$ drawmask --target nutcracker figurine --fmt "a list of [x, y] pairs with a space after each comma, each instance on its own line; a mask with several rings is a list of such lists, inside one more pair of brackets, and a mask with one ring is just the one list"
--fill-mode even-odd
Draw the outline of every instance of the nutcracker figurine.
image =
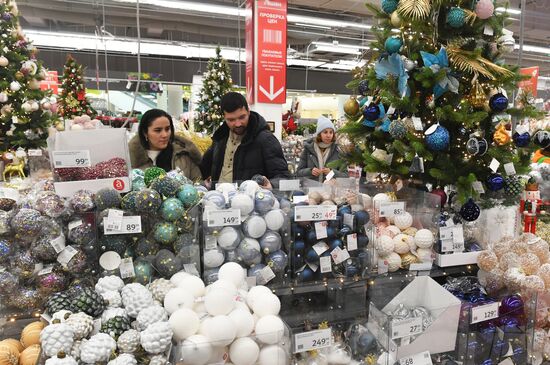
[[524, 191], [522, 199], [520, 201], [520, 211], [524, 217], [524, 232], [530, 232], [534, 234], [536, 233], [536, 228], [537, 216], [545, 212], [541, 209], [542, 205], [542, 200], [540, 196], [540, 192], [537, 184], [534, 179], [530, 179], [527, 183]]

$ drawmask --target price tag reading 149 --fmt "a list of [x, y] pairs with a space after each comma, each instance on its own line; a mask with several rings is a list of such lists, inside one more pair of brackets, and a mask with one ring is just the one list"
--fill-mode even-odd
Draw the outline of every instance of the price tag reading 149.
[[332, 345], [332, 332], [330, 328], [299, 333], [294, 336], [295, 344], [294, 352], [297, 353], [309, 351], [318, 349], [328, 347]]
[[241, 214], [239, 209], [228, 209], [224, 210], [207, 210], [207, 226], [209, 227], [232, 226], [241, 224]]
[[71, 151], [53, 151], [52, 154], [55, 168], [63, 168], [86, 167], [90, 167], [91, 165], [90, 154], [89, 150], [75, 150]]
[[295, 221], [312, 221], [331, 220], [335, 220], [337, 215], [337, 207], [334, 205], [320, 205], [316, 206], [295, 206]]

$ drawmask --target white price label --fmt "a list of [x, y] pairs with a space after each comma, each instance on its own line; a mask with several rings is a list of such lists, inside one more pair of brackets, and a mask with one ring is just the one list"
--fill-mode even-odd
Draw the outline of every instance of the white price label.
[[107, 217], [104, 218], [104, 235], [127, 234], [134, 234], [141, 233], [142, 231], [141, 216], [124, 216], [122, 220], [122, 225], [120, 230], [111, 230], [107, 229], [106, 223]]
[[326, 238], [328, 237], [327, 228], [327, 223], [326, 221], [322, 221], [320, 222], [316, 222], [315, 225], [315, 230], [317, 239], [321, 239]]
[[56, 238], [50, 241], [51, 246], [52, 246], [57, 254], [61, 253], [65, 248], [65, 237], [62, 235], [61, 235]]
[[397, 215], [403, 214], [405, 211], [405, 202], [380, 202], [379, 215], [381, 217], [391, 217]]
[[331, 220], [335, 220], [337, 216], [337, 207], [334, 205], [320, 205], [316, 206], [299, 206], [295, 207], [295, 221], [299, 222], [302, 221], [310, 221]]
[[453, 240], [454, 228], [455, 227], [440, 227], [440, 239], [443, 240]]
[[123, 259], [122, 260], [119, 267], [120, 274], [122, 279], [130, 278], [135, 277], [135, 272], [132, 258], [128, 257]]
[[444, 252], [460, 252], [464, 251], [465, 245], [464, 247], [464, 242], [455, 242], [451, 239], [452, 240], [442, 240], [441, 243], [441, 251]]
[[477, 306], [471, 309], [471, 324], [473, 324], [485, 321], [499, 317], [499, 302], [489, 304]]
[[114, 209], [109, 209], [107, 218], [105, 221], [105, 229], [110, 230], [120, 231], [122, 228], [122, 224], [124, 212], [120, 210]]
[[64, 168], [87, 167], [91, 167], [90, 150], [75, 150], [73, 151], [54, 151], [52, 152], [54, 167], [57, 168]]
[[232, 226], [241, 224], [241, 215], [239, 209], [228, 209], [224, 210], [207, 210], [207, 226], [209, 227]]
[[19, 192], [15, 189], [10, 188], [6, 188], [0, 187], [0, 198], [5, 198], [13, 200], [16, 202], [18, 202], [20, 197]]
[[429, 351], [426, 351], [402, 358], [399, 361], [399, 365], [433, 365]]
[[300, 188], [300, 180], [295, 179], [291, 180], [288, 180], [282, 179], [280, 180], [279, 181], [279, 190], [282, 191], [292, 191], [299, 190]]
[[492, 36], [494, 35], [494, 31], [492, 27], [488, 25], [485, 25], [484, 30], [484, 35]]
[[58, 255], [57, 260], [61, 265], [66, 266], [70, 261], [77, 253], [78, 251], [74, 248], [72, 246], [68, 246]]
[[422, 317], [415, 317], [413, 318], [409, 318], [402, 320], [393, 320], [391, 323], [391, 332], [392, 336], [391, 337], [393, 340], [418, 334], [422, 333]]
[[503, 165], [506, 173], [509, 176], [516, 175], [516, 171], [513, 162], [511, 162]]
[[500, 166], [500, 162], [494, 158], [493, 158], [489, 166], [490, 170], [491, 169], [495, 174]]
[[320, 263], [321, 273], [327, 273], [332, 271], [331, 256], [322, 256], [324, 257], [320, 257]]
[[272, 271], [271, 267], [267, 266], [260, 270], [260, 274], [262, 277], [264, 281], [264, 283], [267, 283], [272, 280], [276, 276], [274, 272]]
[[389, 115], [393, 115], [395, 112], [395, 107], [392, 105], [390, 105], [386, 114]]
[[211, 250], [216, 249], [217, 245], [217, 240], [216, 236], [212, 235], [206, 235], [205, 238], [205, 249], [207, 250]]
[[472, 188], [479, 194], [481, 194], [485, 193], [482, 183], [479, 181], [474, 181], [472, 184]]
[[459, 224], [453, 227], [453, 239], [454, 243], [460, 243], [464, 244], [464, 236], [463, 225], [461, 224]]
[[378, 268], [378, 274], [381, 274], [388, 273], [388, 271], [389, 265], [387, 261], [383, 259], [378, 259], [378, 265], [377, 270]]
[[353, 228], [354, 224], [354, 215], [352, 214], [346, 214], [348, 213], [344, 214], [343, 223], [345, 225], [351, 228]]
[[184, 271], [192, 275], [199, 276], [201, 276], [200, 275], [196, 267], [196, 264], [194, 263], [190, 263], [192, 264], [185, 264], [183, 265]]
[[28, 152], [28, 156], [31, 157], [38, 157], [43, 155], [43, 153], [41, 149], [29, 149]]
[[329, 181], [333, 178], [335, 174], [333, 170], [332, 170], [326, 175], [325, 180], [325, 181]]
[[309, 199], [307, 195], [296, 195], [294, 196], [293, 197], [293, 203], [297, 204], [300, 203], [304, 202], [308, 202]]
[[294, 352], [297, 353], [309, 351], [329, 347], [332, 345], [332, 332], [331, 327], [327, 329], [323, 329], [306, 332], [295, 334], [294, 338], [295, 348]]
[[349, 252], [345, 249], [341, 249], [340, 247], [336, 247], [331, 253], [331, 255], [335, 263], [335, 264], [339, 264], [350, 258]]
[[329, 249], [329, 246], [324, 242], [320, 242], [312, 246], [312, 247], [317, 254], [319, 256], [325, 252]]
[[73, 229], [82, 225], [83, 223], [83, 221], [81, 220], [77, 220], [70, 222], [68, 225], [68, 229], [69, 231]]
[[347, 250], [349, 251], [353, 251], [358, 249], [358, 244], [357, 235], [358, 234], [355, 233], [347, 235]]
[[51, 273], [53, 270], [53, 265], [49, 265], [39, 271], [38, 274], [39, 275], [45, 275]]
[[426, 262], [410, 264], [409, 269], [409, 271], [430, 271], [432, 268], [432, 262], [430, 261], [426, 261]]
[[[309, 263], [308, 261], [307, 266], [309, 266], [312, 271], [316, 272], [318, 268], [318, 265], [314, 263]], [[298, 271], [300, 272], [304, 270], [302, 269], [300, 270]], [[304, 267], [306, 266], [305, 264]]]
[[419, 131], [423, 131], [423, 125], [422, 121], [420, 117], [413, 116], [412, 119], [415, 130]]
[[528, 126], [521, 124], [523, 125], [518, 125], [516, 128], [516, 132], [521, 135], [522, 134], [529, 132], [529, 130]]

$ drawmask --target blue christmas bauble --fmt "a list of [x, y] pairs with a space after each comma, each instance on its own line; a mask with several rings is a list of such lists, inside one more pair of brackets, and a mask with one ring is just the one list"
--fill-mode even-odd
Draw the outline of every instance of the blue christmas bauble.
[[122, 198], [121, 203], [121, 208], [124, 210], [129, 210], [131, 211], [135, 210], [136, 206], [136, 199], [138, 192], [136, 191], [130, 191]]
[[177, 229], [175, 225], [171, 223], [165, 222], [157, 223], [154, 228], [153, 236], [156, 241], [161, 244], [167, 245], [172, 243], [176, 240], [177, 236]]
[[315, 276], [316, 276], [315, 272], [308, 267], [307, 267], [303, 269], [303, 270], [299, 275], [300, 280], [305, 282], [314, 280]]
[[206, 207], [207, 206], [209, 205], [221, 209], [225, 208], [226, 200], [224, 196], [221, 192], [213, 190], [208, 192], [204, 195], [202, 200]]
[[377, 342], [376, 338], [370, 331], [366, 331], [360, 335], [357, 340], [357, 350], [362, 357], [366, 356], [370, 353], [376, 352], [377, 348]]
[[529, 145], [530, 141], [530, 135], [527, 131], [521, 134], [515, 132], [512, 137], [515, 145], [518, 147], [525, 147]]
[[300, 253], [304, 252], [305, 248], [305, 242], [300, 240], [298, 240], [293, 243], [294, 251]]
[[6, 239], [0, 237], [0, 262], [2, 262], [7, 261], [12, 253], [16, 248], [14, 244], [10, 241]]
[[278, 273], [283, 273], [286, 267], [288, 262], [288, 258], [287, 254], [283, 251], [282, 250], [278, 250], [268, 254], [265, 260], [266, 264], [271, 267], [272, 271], [277, 274]]
[[177, 198], [183, 203], [186, 208], [190, 207], [195, 204], [198, 200], [198, 192], [196, 188], [192, 185], [188, 184], [184, 184], [186, 185], [181, 186], [178, 191], [177, 194]]
[[263, 189], [255, 193], [254, 202], [254, 208], [256, 212], [263, 215], [272, 209], [275, 204], [276, 199], [271, 191]]
[[184, 206], [182, 202], [176, 198], [167, 198], [162, 204], [160, 210], [161, 215], [164, 220], [168, 221], [173, 222], [184, 216], [185, 210]]
[[250, 267], [250, 266], [261, 263], [262, 258], [261, 249], [258, 241], [254, 239], [250, 238], [244, 238], [241, 242], [237, 248], [237, 253], [240, 259], [244, 263]]
[[434, 132], [429, 134], [435, 125], [428, 129], [426, 133], [428, 133], [425, 138], [426, 144], [429, 149], [433, 151], [442, 151], [446, 150], [449, 146], [450, 142], [450, 135], [447, 129], [441, 125], [436, 125]]
[[497, 112], [501, 112], [507, 109], [508, 107], [508, 99], [504, 94], [500, 93], [496, 93], [491, 97], [489, 101], [489, 105], [492, 111]]
[[143, 258], [138, 258], [134, 263], [135, 281], [143, 285], [147, 285], [151, 282], [153, 273], [153, 267], [151, 263]]
[[407, 132], [407, 128], [403, 122], [399, 120], [392, 121], [389, 127], [389, 132], [392, 138], [397, 139], [402, 139], [406, 136]]
[[368, 91], [368, 81], [366, 80], [361, 80], [358, 86], [358, 91], [360, 95], [366, 96]]
[[166, 175], [162, 175], [153, 179], [150, 185], [150, 188], [155, 190], [165, 197], [174, 197], [178, 191], [181, 185], [182, 184], [173, 178]]
[[337, 232], [335, 228], [332, 226], [328, 226], [327, 229], [327, 236], [329, 239], [334, 238], [337, 236]]
[[352, 214], [351, 206], [349, 205], [344, 205], [340, 207], [339, 207], [337, 211], [338, 216], [344, 216], [344, 214]]
[[367, 211], [363, 210], [361, 210], [356, 212], [355, 213], [355, 223], [357, 228], [363, 227], [366, 223], [368, 223], [370, 219], [370, 215]]
[[397, 9], [399, 1], [397, 0], [382, 0], [381, 3], [381, 7], [383, 11], [387, 14], [391, 14], [392, 13]]
[[372, 121], [370, 122], [377, 120], [380, 116], [380, 109], [378, 105], [373, 103], [372, 103], [364, 109], [363, 113], [364, 117], [367, 121]]
[[181, 259], [177, 257], [170, 251], [166, 249], [162, 249], [156, 254], [154, 261], [154, 267], [161, 276], [165, 278], [169, 278], [182, 269], [182, 264]]
[[487, 184], [488, 188], [492, 191], [497, 191], [503, 188], [505, 182], [503, 177], [499, 174], [494, 173], [490, 175], [487, 179]]
[[282, 246], [282, 239], [278, 232], [272, 231], [268, 231], [259, 239], [259, 243], [262, 251], [265, 255], [267, 255], [274, 252], [279, 250]]
[[257, 284], [262, 282], [264, 280], [262, 275], [261, 274], [261, 270], [265, 268], [267, 266], [259, 262], [259, 264], [254, 265], [248, 269], [247, 274], [248, 277], [256, 277], [256, 280]]
[[509, 349], [509, 343], [506, 341], [502, 341], [504, 340], [497, 339], [494, 343], [491, 350], [491, 356], [500, 357], [504, 356], [508, 353]]
[[478, 205], [476, 204], [472, 198], [471, 198], [461, 207], [460, 212], [460, 216], [465, 220], [471, 222], [477, 220], [480, 214], [480, 209]]
[[390, 37], [386, 39], [385, 44], [385, 50], [389, 53], [391, 54], [399, 52], [403, 44], [403, 40], [399, 37]]
[[343, 241], [339, 239], [334, 239], [329, 242], [330, 251], [334, 250], [337, 247], [342, 248], [343, 246]]
[[318, 263], [319, 261], [319, 256], [316, 251], [312, 248], [310, 248], [307, 253], [305, 259], [306, 257], [306, 261], [310, 263]]
[[111, 208], [115, 208], [115, 209], [119, 207], [121, 203], [121, 196], [119, 192], [113, 188], [103, 188], [96, 192], [94, 198], [94, 202], [98, 210], [100, 211]]
[[369, 242], [368, 236], [362, 234], [358, 234], [357, 237], [357, 243], [358, 249], [361, 249], [366, 248]]
[[300, 240], [304, 238], [305, 234], [305, 229], [302, 227], [294, 223], [292, 226], [292, 232], [296, 240]]
[[447, 15], [447, 24], [452, 27], [454, 28], [458, 28], [462, 27], [465, 23], [466, 14], [464, 10], [460, 8], [456, 7], [452, 7], [449, 11]]
[[343, 225], [338, 234], [339, 236], [343, 238], [350, 234], [352, 234], [353, 230], [352, 228], [346, 225]]
[[317, 240], [317, 238], [315, 230], [311, 230], [307, 232], [305, 241], [310, 244], [314, 244]]
[[346, 277], [353, 277], [360, 274], [360, 268], [358, 265], [358, 264], [351, 260], [348, 260], [345, 265], [345, 273]]

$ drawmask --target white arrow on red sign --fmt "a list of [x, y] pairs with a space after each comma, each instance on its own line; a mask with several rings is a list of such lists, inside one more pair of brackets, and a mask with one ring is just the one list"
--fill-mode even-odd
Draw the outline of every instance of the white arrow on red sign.
[[269, 92], [265, 90], [263, 86], [259, 86], [260, 91], [268, 98], [272, 101], [280, 95], [284, 90], [284, 86], [279, 89], [280, 90], [274, 91], [274, 76], [270, 76], [270, 90]]

